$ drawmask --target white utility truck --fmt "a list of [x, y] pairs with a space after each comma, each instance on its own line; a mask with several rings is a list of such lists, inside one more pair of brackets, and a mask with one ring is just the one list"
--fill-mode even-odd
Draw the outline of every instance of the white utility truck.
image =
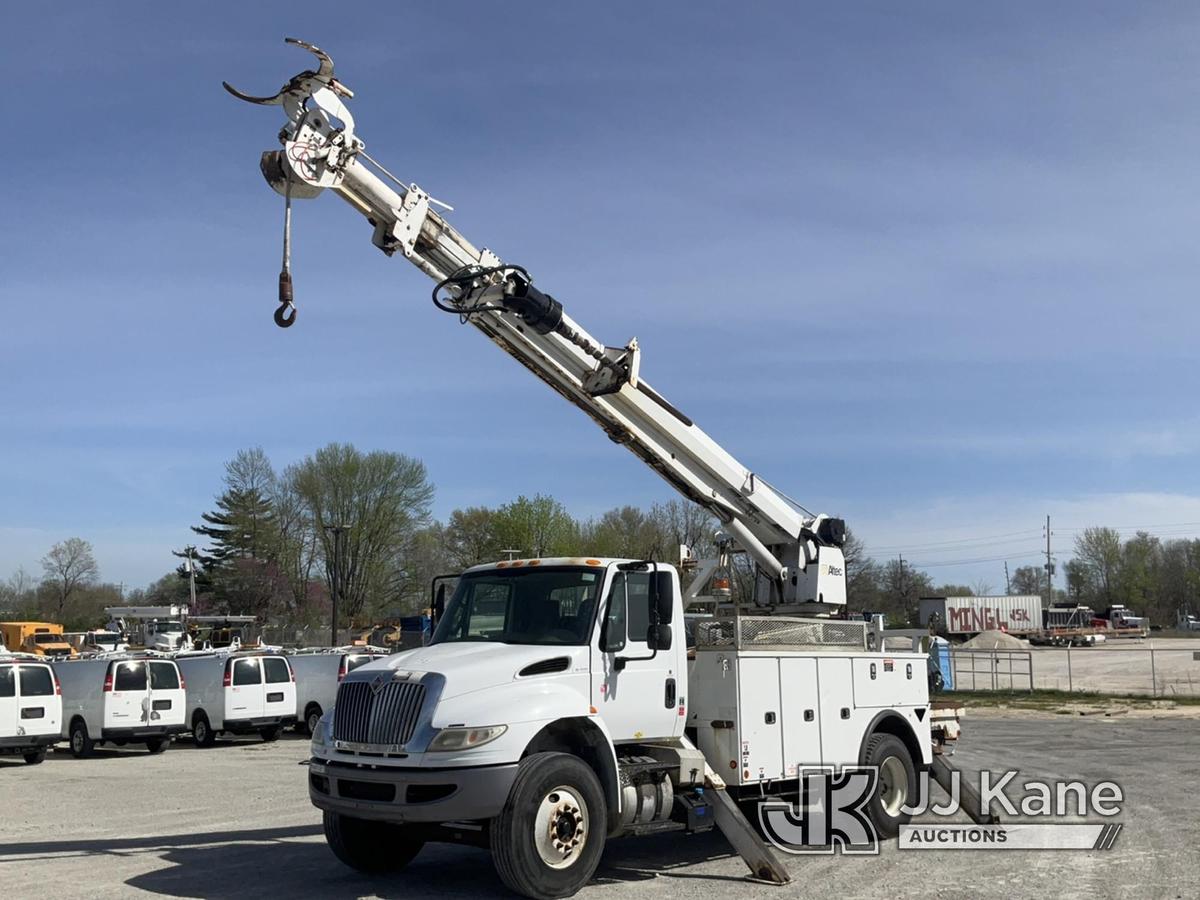
[[166, 605], [162, 606], [133, 606], [107, 607], [105, 611], [110, 620], [107, 630], [119, 632], [127, 636], [129, 643], [145, 649], [167, 652], [183, 649], [188, 645], [184, 621], [188, 613], [187, 605]]
[[43, 762], [49, 747], [61, 740], [62, 699], [58, 683], [49, 664], [33, 655], [2, 653], [0, 657], [0, 755], [20, 754], [29, 765]]
[[291, 201], [330, 190], [368, 220], [376, 247], [409, 260], [434, 281], [433, 304], [481, 332], [596, 422], [612, 440], [629, 448], [682, 494], [720, 519], [726, 536], [757, 565], [753, 595], [731, 614], [698, 623], [695, 660], [689, 662], [677, 570], [651, 561], [580, 558], [514, 560], [476, 567], [462, 575], [429, 644], [349, 672], [313, 736], [309, 796], [323, 812], [327, 841], [339, 859], [362, 871], [402, 869], [429, 840], [469, 841], [490, 848], [498, 875], [512, 890], [533, 898], [568, 897], [592, 877], [608, 837], [719, 826], [758, 878], [783, 884], [788, 873], [747, 824], [737, 800], [797, 796], [800, 767], [861, 763], [878, 769], [878, 789], [867, 806], [879, 832], [895, 836], [918, 789], [918, 769], [939, 771], [922, 654], [869, 652], [866, 623], [829, 618], [845, 612], [844, 522], [808, 512], [737, 461], [641, 377], [638, 341], [610, 348], [588, 335], [554, 298], [535, 287], [528, 271], [468, 242], [446, 221], [427, 192], [397, 179], [367, 154], [328, 56], [310, 44], [288, 40], [316, 54], [318, 67], [295, 76], [273, 97], [252, 97], [225, 85], [235, 97], [284, 109], [283, 149], [264, 153], [260, 165], [269, 184], [285, 197], [284, 260], [275, 322], [287, 328], [295, 319], [290, 268]]
[[52, 664], [62, 688], [62, 737], [68, 740], [72, 754], [77, 758], [89, 757], [96, 745], [142, 743], [151, 754], [165, 751], [175, 736], [187, 730], [185, 715], [185, 685], [178, 666], [170, 659], [148, 654], [131, 654], [121, 658], [107, 657], [58, 661]]
[[277, 740], [283, 728], [296, 722], [296, 689], [293, 673], [286, 657], [272, 652], [231, 650], [180, 652], [174, 657], [187, 681], [186, 722], [198, 747], [211, 747], [219, 734], [259, 734], [265, 742]]
[[367, 663], [388, 655], [385, 651], [377, 649], [339, 647], [341, 648], [306, 650], [288, 653], [287, 657], [295, 677], [297, 728], [309, 736], [313, 734], [320, 719], [326, 711], [332, 710], [339, 685], [348, 673]]

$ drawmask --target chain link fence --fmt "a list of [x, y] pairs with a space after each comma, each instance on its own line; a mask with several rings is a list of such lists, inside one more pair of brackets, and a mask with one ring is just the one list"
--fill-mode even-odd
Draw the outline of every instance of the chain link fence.
[[949, 652], [954, 690], [979, 690], [1030, 691], [1036, 689], [1108, 694], [1125, 694], [1167, 698], [1178, 697], [1200, 698], [1200, 641], [1165, 639], [1157, 641], [1153, 639], [1136, 643], [1112, 642], [1089, 647], [1035, 647], [1028, 650], [987, 649], [973, 650], [954, 648]]

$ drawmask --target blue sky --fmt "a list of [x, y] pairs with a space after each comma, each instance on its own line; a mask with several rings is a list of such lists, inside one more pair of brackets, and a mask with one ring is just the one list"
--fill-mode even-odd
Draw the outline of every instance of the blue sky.
[[1200, 519], [1200, 418], [1195, 405], [1200, 160], [1200, 10], [1189, 4], [550, 4], [369, 4], [339, 16], [326, 4], [117, 4], [8, 9], [1, 70], [8, 151], [0, 230], [0, 576], [37, 562], [53, 542], [77, 534], [94, 542], [104, 578], [138, 586], [163, 573], [218, 489], [223, 460], [258, 443], [282, 466], [335, 439], [423, 458], [437, 486], [436, 513], [542, 491], [562, 499], [578, 516], [670, 498], [669, 488], [501, 353], [430, 306], [425, 276], [372, 248], [367, 224], [331, 196], [296, 206], [293, 253], [300, 322], [286, 333], [272, 325], [282, 209], [256, 168], [282, 122], [279, 111], [235, 103], [219, 81], [266, 94], [309, 61], [281, 38], [290, 33], [328, 48], [350, 88], [359, 131], [376, 159], [456, 206], [452, 221], [472, 240], [526, 266], [592, 334], [614, 345], [638, 335], [644, 376], [749, 466], [809, 506], [842, 515], [874, 548], [922, 563], [985, 561], [930, 569], [937, 579], [1003, 584], [1002, 562], [1035, 563], [1044, 515], [1055, 516], [1055, 549], [1069, 550], [1072, 529], [1098, 523], [1194, 534]]

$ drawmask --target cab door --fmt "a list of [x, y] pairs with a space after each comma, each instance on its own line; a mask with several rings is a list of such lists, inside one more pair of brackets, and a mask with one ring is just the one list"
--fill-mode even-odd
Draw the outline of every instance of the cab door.
[[169, 726], [185, 724], [186, 700], [182, 677], [175, 662], [163, 660], [153, 660], [148, 663], [150, 678], [151, 724], [158, 726]]
[[260, 718], [264, 715], [264, 695], [262, 674], [259, 657], [243, 657], [228, 660], [226, 665], [230, 667], [230, 676], [229, 685], [226, 689], [225, 720], [240, 720]]
[[104, 731], [111, 729], [129, 729], [143, 727], [151, 723], [151, 706], [147, 663], [144, 659], [110, 662], [110, 681], [106, 678], [102, 727]]
[[13, 737], [17, 735], [17, 728], [20, 723], [18, 709], [16, 665], [0, 664], [0, 738]]
[[265, 682], [263, 715], [269, 717], [284, 717], [296, 715], [296, 691], [292, 672], [287, 660], [281, 656], [261, 657], [261, 662]]
[[652, 653], [647, 642], [647, 633], [652, 622], [651, 571], [617, 571], [612, 578], [601, 609], [600, 624], [593, 642], [592, 704], [603, 718], [613, 741], [624, 741], [672, 737], [681, 732], [686, 719], [678, 713], [683, 700], [679, 688], [686, 676], [677, 669], [677, 647]]

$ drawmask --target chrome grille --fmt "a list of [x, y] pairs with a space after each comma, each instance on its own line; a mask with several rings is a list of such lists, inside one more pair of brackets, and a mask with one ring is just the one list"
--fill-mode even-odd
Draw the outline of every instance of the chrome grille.
[[346, 681], [340, 686], [335, 705], [333, 735], [335, 741], [384, 746], [403, 746], [412, 738], [425, 696], [425, 688], [423, 684], [406, 682], [388, 682], [376, 692], [372, 690], [372, 681]]

